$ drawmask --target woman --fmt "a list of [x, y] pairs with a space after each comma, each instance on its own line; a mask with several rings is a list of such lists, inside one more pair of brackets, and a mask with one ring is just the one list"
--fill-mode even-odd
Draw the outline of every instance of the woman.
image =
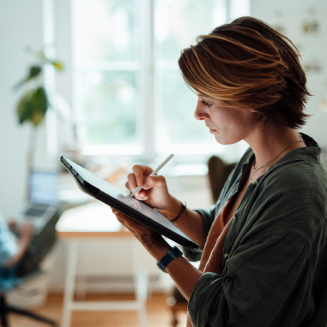
[[[233, 144], [243, 139], [250, 146], [229, 177], [216, 204], [208, 210], [188, 210], [168, 192], [164, 176], [149, 176], [152, 168], [144, 166], [135, 165], [126, 185], [132, 191], [138, 186], [144, 187], [135, 197], [160, 211], [203, 249], [192, 258], [201, 260], [199, 269], [194, 268], [182, 255], [169, 263], [165, 269], [170, 275], [188, 302], [188, 326], [252, 326], [256, 327], [273, 326], [327, 326], [327, 253], [326, 242], [327, 192], [327, 173], [319, 158], [321, 150], [313, 139], [297, 130], [305, 124], [306, 115], [303, 111], [308, 95], [305, 74], [299, 62], [299, 53], [290, 40], [261, 21], [250, 17], [242, 17], [230, 23], [219, 27], [209, 34], [199, 37], [197, 45], [183, 50], [178, 63], [186, 83], [197, 93], [198, 99], [194, 118], [203, 121], [219, 144]], [[171, 248], [161, 236], [117, 211], [113, 210], [120, 222], [132, 232], [154, 258], [159, 262]], [[190, 253], [184, 249], [185, 255], [192, 260]]]

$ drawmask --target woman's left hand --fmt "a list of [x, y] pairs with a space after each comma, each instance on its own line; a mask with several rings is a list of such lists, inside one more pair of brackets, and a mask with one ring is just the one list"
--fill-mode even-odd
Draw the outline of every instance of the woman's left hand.
[[131, 232], [141, 243], [150, 253], [155, 247], [160, 246], [164, 244], [167, 244], [160, 234], [130, 218], [119, 211], [111, 207], [113, 213], [115, 214], [119, 222]]

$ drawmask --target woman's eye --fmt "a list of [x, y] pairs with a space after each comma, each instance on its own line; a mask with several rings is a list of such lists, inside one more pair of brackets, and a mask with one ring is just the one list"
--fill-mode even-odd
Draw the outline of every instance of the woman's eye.
[[209, 107], [210, 107], [213, 105], [203, 100], [201, 102], [205, 105]]

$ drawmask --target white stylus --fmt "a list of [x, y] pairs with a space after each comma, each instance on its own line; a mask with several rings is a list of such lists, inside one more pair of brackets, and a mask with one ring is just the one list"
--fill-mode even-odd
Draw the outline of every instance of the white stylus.
[[[173, 154], [171, 154], [154, 170], [153, 171], [149, 176], [151, 176], [156, 175], [163, 166], [175, 155]], [[140, 191], [143, 187], [141, 186], [137, 187], [130, 195], [130, 197], [131, 197]]]

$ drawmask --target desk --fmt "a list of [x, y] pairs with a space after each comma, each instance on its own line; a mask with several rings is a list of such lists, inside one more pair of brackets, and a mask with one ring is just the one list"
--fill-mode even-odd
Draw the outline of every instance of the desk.
[[108, 206], [99, 202], [90, 202], [92, 203], [68, 210], [63, 213], [56, 226], [58, 239], [63, 239], [68, 240], [69, 246], [67, 260], [67, 267], [64, 294], [62, 321], [61, 327], [70, 327], [71, 311], [103, 311], [121, 311], [137, 310], [139, 313], [139, 323], [141, 327], [146, 326], [146, 307], [145, 307], [147, 296], [147, 270], [146, 265], [142, 265], [142, 256], [139, 246], [132, 246], [133, 256], [133, 271], [135, 287], [136, 300], [132, 301], [74, 301], [75, 282], [78, 256], [78, 251], [79, 243], [86, 239], [121, 238], [127, 239], [133, 242], [138, 242], [132, 234], [121, 225], [113, 214]]

